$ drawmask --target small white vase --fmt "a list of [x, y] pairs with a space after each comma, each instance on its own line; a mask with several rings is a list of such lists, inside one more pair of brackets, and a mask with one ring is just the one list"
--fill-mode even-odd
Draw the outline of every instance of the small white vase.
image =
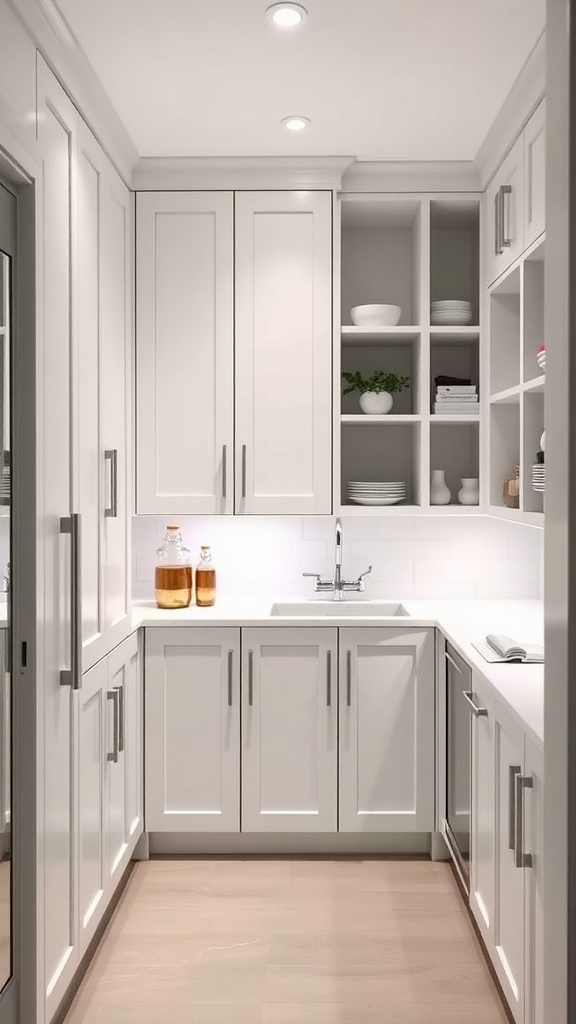
[[381, 415], [389, 413], [393, 404], [393, 398], [391, 394], [387, 392], [374, 392], [368, 391], [361, 394], [359, 401], [363, 413], [370, 415]]
[[479, 504], [479, 482], [478, 478], [462, 478], [461, 481], [462, 486], [458, 493], [458, 502], [462, 505], [469, 505], [471, 506]]
[[450, 503], [451, 497], [451, 493], [445, 482], [445, 470], [432, 470], [431, 478], [430, 497], [430, 501], [431, 505], [445, 505]]

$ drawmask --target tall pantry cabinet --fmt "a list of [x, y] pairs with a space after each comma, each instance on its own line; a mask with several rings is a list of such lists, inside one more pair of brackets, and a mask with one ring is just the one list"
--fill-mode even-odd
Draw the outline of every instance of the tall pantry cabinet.
[[[39, 498], [43, 586], [41, 601], [45, 625], [39, 713], [44, 729], [40, 770], [43, 796], [39, 834], [43, 836], [43, 865], [39, 887], [39, 912], [43, 927], [46, 1015], [51, 1018], [75, 971], [82, 949], [78, 885], [83, 848], [79, 831], [79, 706], [84, 674], [130, 633], [129, 514], [130, 194], [47, 65], [38, 55], [37, 138], [42, 164], [39, 237], [40, 252], [39, 325], [43, 335], [39, 355]], [[138, 657], [131, 675], [138, 686]], [[103, 831], [97, 842], [106, 843]]]
[[294, 191], [259, 192], [144, 192], [137, 195], [137, 328], [137, 512], [156, 514], [329, 514], [331, 510], [332, 422], [332, 199], [330, 191]]

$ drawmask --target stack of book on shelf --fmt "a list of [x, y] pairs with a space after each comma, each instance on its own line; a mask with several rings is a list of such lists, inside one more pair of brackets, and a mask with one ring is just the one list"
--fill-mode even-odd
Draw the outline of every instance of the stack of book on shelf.
[[477, 385], [457, 383], [451, 384], [437, 382], [435, 402], [433, 410], [436, 415], [479, 415], [479, 403], [477, 391]]

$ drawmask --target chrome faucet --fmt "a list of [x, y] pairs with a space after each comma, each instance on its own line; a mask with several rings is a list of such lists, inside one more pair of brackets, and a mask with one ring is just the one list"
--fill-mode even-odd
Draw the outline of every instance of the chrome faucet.
[[343, 542], [343, 536], [341, 520], [337, 517], [335, 531], [335, 566], [334, 577], [332, 581], [322, 580], [320, 574], [304, 572], [303, 577], [315, 578], [314, 591], [318, 593], [332, 593], [334, 601], [343, 601], [345, 592], [364, 592], [364, 577], [372, 572], [372, 565], [354, 581], [343, 581], [341, 574]]

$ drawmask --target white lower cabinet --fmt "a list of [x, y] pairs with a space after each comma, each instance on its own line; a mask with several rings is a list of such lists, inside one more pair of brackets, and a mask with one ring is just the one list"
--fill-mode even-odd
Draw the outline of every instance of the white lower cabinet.
[[85, 951], [128, 862], [143, 828], [142, 797], [142, 683], [138, 633], [134, 634], [82, 676], [82, 686], [78, 694], [77, 744], [78, 770], [78, 880], [79, 956]]
[[543, 756], [527, 738], [518, 720], [494, 694], [492, 688], [474, 675], [473, 700], [486, 713], [473, 719], [472, 743], [472, 832], [470, 905], [516, 1024], [543, 1024], [542, 973], [543, 965], [542, 888], [543, 808]]
[[242, 830], [246, 832], [335, 832], [337, 828], [337, 735], [338, 701], [336, 681], [337, 651], [337, 630], [333, 628], [284, 628], [243, 629], [242, 678]]
[[340, 705], [339, 826], [341, 831], [404, 832], [430, 832], [434, 827], [434, 631], [429, 629], [352, 628], [340, 630]]
[[239, 676], [240, 630], [236, 628], [199, 627], [148, 628], [146, 636], [146, 827], [148, 832], [238, 832], [240, 827], [240, 699]]

